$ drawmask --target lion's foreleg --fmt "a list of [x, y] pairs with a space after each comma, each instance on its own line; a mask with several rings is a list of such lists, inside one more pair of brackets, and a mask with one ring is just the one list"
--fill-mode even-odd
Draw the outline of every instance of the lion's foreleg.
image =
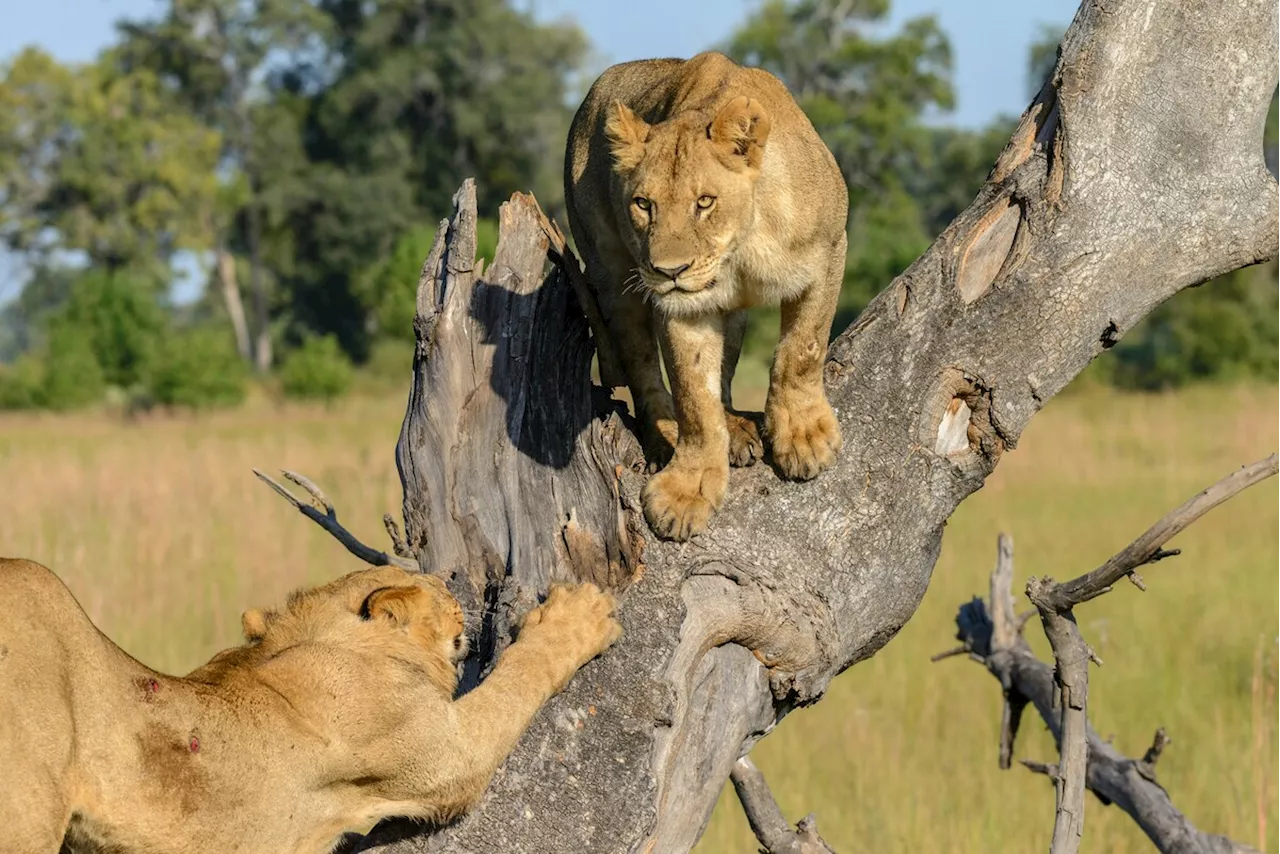
[[775, 464], [784, 476], [800, 479], [812, 478], [832, 462], [842, 443], [840, 430], [823, 388], [823, 370], [830, 330], [839, 297], [844, 253], [840, 250], [838, 260], [834, 255], [825, 276], [821, 277], [797, 299], [781, 304], [781, 334], [771, 371], [766, 413], [766, 434]]
[[527, 615], [516, 642], [507, 649], [482, 684], [453, 703], [458, 728], [459, 788], [467, 795], [460, 807], [464, 810], [479, 797], [500, 764], [505, 760], [540, 708], [550, 697], [562, 690], [579, 668], [613, 643], [622, 632], [612, 615], [616, 604], [613, 597], [590, 584], [552, 587], [546, 601]]
[[723, 499], [727, 486], [729, 462], [726, 417], [721, 397], [723, 352], [725, 336], [723, 316], [718, 313], [694, 317], [669, 317], [662, 319], [659, 337], [672, 384], [679, 434], [674, 456], [669, 464], [646, 484], [643, 494], [645, 515], [656, 534], [673, 539], [684, 540], [704, 530], [711, 515]]

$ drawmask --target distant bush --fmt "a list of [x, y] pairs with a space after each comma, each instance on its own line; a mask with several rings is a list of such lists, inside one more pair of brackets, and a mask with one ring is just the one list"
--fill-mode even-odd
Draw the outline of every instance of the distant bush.
[[[106, 382], [128, 391], [147, 384], [152, 367], [169, 325], [169, 318], [159, 298], [159, 286], [151, 280], [121, 272], [90, 270], [76, 280], [67, 303], [53, 316], [52, 325], [75, 328], [75, 334], [88, 344]], [[51, 357], [56, 349], [50, 339]]]
[[40, 361], [27, 355], [11, 365], [0, 364], [0, 410], [23, 410], [39, 408], [43, 405], [43, 391], [44, 371]]
[[212, 327], [197, 327], [170, 334], [158, 350], [150, 386], [151, 394], [157, 403], [198, 409], [235, 406], [244, 400], [248, 375], [247, 367], [237, 352], [234, 340], [228, 330]]
[[1280, 367], [1280, 324], [1277, 320], [1280, 304], [1275, 263], [1235, 271], [1183, 292], [1156, 308], [1117, 344], [1110, 357], [1101, 358], [1100, 373], [1113, 384], [1123, 388], [1149, 390], [1173, 388], [1195, 381], [1262, 379], [1274, 382]]
[[44, 371], [40, 395], [41, 405], [50, 409], [62, 411], [81, 408], [99, 402], [103, 397], [107, 384], [105, 373], [99, 363], [90, 339], [73, 323], [60, 321], [51, 325], [48, 336], [48, 348], [44, 360]]
[[379, 388], [399, 391], [408, 389], [413, 368], [414, 348], [413, 342], [400, 339], [384, 338], [374, 342], [367, 359], [360, 369], [363, 378]]
[[291, 398], [332, 400], [344, 394], [349, 388], [354, 376], [354, 369], [350, 360], [340, 347], [336, 335], [308, 338], [302, 346], [289, 353], [281, 364], [279, 374], [285, 395]]

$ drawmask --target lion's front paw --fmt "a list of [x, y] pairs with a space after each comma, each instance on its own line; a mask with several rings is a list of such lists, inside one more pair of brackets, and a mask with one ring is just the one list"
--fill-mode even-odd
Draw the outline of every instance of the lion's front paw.
[[766, 418], [766, 430], [774, 462], [785, 477], [806, 480], [814, 477], [831, 463], [842, 445], [840, 429], [830, 406], [824, 398], [819, 397], [811, 402], [799, 405], [769, 406]]
[[551, 639], [555, 648], [568, 654], [578, 667], [605, 650], [621, 636], [622, 628], [614, 616], [616, 601], [612, 594], [601, 590], [590, 582], [576, 585], [559, 584], [552, 586], [545, 601], [526, 615], [521, 633], [533, 631]]
[[706, 529], [710, 516], [723, 500], [727, 485], [728, 468], [726, 459], [724, 464], [707, 466], [672, 465], [650, 478], [642, 493], [645, 516], [655, 533], [662, 538], [684, 541]]
[[764, 446], [755, 421], [740, 414], [726, 409], [725, 416], [729, 439], [729, 461], [732, 466], [737, 467], [749, 466], [763, 458]]

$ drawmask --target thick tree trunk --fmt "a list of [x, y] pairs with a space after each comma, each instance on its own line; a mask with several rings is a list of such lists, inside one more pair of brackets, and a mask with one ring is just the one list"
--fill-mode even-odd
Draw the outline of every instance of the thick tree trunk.
[[238, 354], [247, 362], [251, 361], [251, 342], [237, 276], [235, 257], [230, 251], [223, 247], [216, 250], [216, 269], [226, 309], [234, 332]]
[[590, 578], [622, 590], [623, 639], [545, 708], [474, 814], [433, 835], [388, 843], [388, 851], [509, 852], [682, 852], [697, 840], [733, 764], [792, 707], [818, 700], [834, 675], [877, 652], [913, 614], [927, 587], [947, 518], [983, 481], [1044, 403], [1163, 299], [1190, 285], [1277, 254], [1276, 184], [1263, 162], [1262, 130], [1277, 75], [1277, 12], [1270, 0], [1092, 0], [1083, 4], [1063, 43], [1058, 70], [1030, 107], [977, 199], [831, 346], [826, 369], [829, 396], [841, 422], [846, 445], [836, 464], [812, 483], [785, 483], [764, 465], [732, 473], [729, 496], [706, 533], [686, 545], [655, 541], [638, 511], [643, 464], [628, 421], [590, 383], [592, 340], [565, 272], [545, 269], [548, 232], [532, 199], [520, 196], [503, 207], [498, 255], [486, 273], [475, 260], [475, 187], [464, 184], [420, 281], [414, 381], [398, 449], [408, 545], [425, 570], [442, 574], [479, 623], [467, 681], [473, 683], [511, 636], [513, 623], [556, 578]]

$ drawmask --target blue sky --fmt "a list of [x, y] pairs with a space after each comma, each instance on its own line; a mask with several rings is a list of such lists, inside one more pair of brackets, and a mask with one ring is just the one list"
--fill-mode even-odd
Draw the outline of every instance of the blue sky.
[[[934, 14], [952, 41], [957, 107], [945, 120], [969, 127], [982, 126], [999, 113], [1019, 115], [1028, 102], [1025, 74], [1027, 49], [1042, 23], [1064, 29], [1076, 11], [1078, 0], [892, 0], [891, 28], [914, 16]], [[587, 33], [597, 54], [593, 64], [601, 68], [613, 62], [660, 56], [686, 57], [724, 41], [736, 26], [758, 3], [754, 0], [512, 0], [544, 20], [573, 17]], [[0, 0], [0, 62], [28, 44], [36, 44], [63, 61], [87, 61], [114, 39], [114, 23], [117, 19], [148, 17], [162, 7], [162, 0]], [[10, 258], [0, 250], [0, 303], [15, 295], [18, 279]], [[179, 298], [190, 297], [196, 283], [190, 279], [177, 287]]]

